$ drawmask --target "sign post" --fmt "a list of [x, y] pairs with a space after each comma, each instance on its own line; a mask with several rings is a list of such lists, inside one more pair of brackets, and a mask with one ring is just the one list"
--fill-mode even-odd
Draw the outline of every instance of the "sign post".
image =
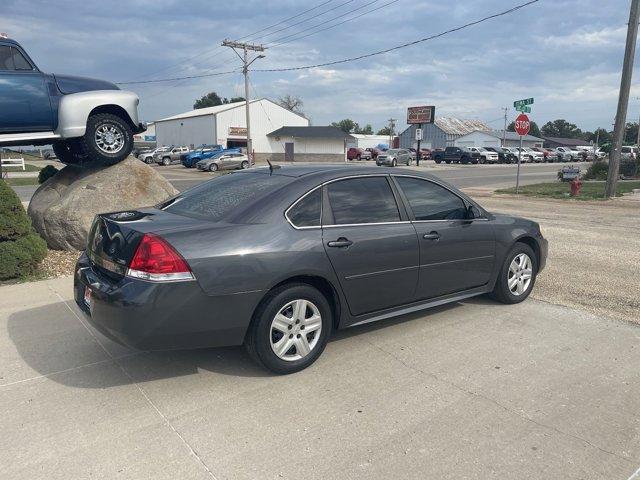
[[[529, 119], [527, 115], [522, 113], [515, 119], [515, 130], [518, 134], [520, 138], [520, 146], [518, 156], [518, 160], [516, 182], [516, 194], [518, 194], [519, 188], [519, 180], [521, 161], [523, 140], [523, 136], [528, 135], [530, 128], [530, 123]], [[533, 99], [530, 100], [533, 101]]]
[[420, 148], [422, 137], [422, 123], [433, 123], [435, 115], [435, 106], [417, 106], [415, 107], [408, 107], [407, 112], [407, 124], [418, 124], [415, 133], [415, 140], [417, 141], [416, 156], [416, 165], [419, 166], [421, 154], [420, 153]]

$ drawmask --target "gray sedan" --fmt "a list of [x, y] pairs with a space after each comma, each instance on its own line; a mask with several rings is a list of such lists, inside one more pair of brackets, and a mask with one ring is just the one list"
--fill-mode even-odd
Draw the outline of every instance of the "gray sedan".
[[410, 165], [414, 158], [410, 150], [403, 149], [390, 149], [385, 152], [379, 154], [376, 160], [376, 165], [381, 166], [390, 166], [394, 167], [400, 164]]
[[248, 156], [241, 153], [228, 153], [216, 157], [200, 160], [196, 165], [197, 169], [203, 171], [211, 171], [211, 172], [228, 169], [244, 169], [249, 168], [249, 160]]
[[75, 300], [94, 328], [117, 342], [139, 349], [174, 349], [245, 345], [253, 359], [276, 373], [291, 373], [310, 366], [320, 355], [333, 331], [401, 315], [487, 293], [505, 305], [525, 301], [546, 261], [548, 247], [537, 223], [521, 218], [490, 213], [460, 191], [427, 174], [369, 167], [339, 166], [292, 166], [253, 169], [216, 177], [151, 208], [97, 215], [90, 232], [87, 247], [75, 266]]

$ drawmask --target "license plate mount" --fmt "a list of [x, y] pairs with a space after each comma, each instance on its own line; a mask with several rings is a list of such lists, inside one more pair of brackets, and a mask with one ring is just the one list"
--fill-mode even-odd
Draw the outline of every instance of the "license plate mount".
[[91, 289], [87, 286], [86, 285], [84, 292], [84, 302], [86, 306], [90, 308], [91, 306], [91, 300], [92, 294]]

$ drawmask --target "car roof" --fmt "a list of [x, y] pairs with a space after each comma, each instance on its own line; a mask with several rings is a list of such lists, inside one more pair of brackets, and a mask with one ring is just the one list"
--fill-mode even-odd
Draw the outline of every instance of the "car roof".
[[15, 40], [10, 38], [6, 38], [0, 37], [0, 42], [14, 45], [19, 46], [19, 43]]

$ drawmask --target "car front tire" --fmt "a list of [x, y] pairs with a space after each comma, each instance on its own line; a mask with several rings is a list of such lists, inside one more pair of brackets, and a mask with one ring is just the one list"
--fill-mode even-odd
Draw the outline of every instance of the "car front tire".
[[133, 148], [133, 134], [131, 128], [126, 121], [116, 115], [105, 113], [91, 115], [87, 121], [87, 126], [85, 134], [81, 139], [82, 148], [87, 154], [88, 160], [108, 165], [114, 165], [125, 159], [129, 155]]
[[496, 301], [507, 304], [515, 304], [524, 301], [530, 294], [534, 286], [537, 274], [538, 265], [537, 258], [533, 250], [528, 245], [519, 242], [514, 245], [506, 256], [499, 273], [494, 289], [490, 295]]
[[162, 160], [162, 165], [165, 166], [169, 166], [171, 163], [171, 161], [169, 157], [164, 157]]
[[216, 172], [218, 169], [218, 165], [216, 163], [212, 163], [209, 167], [209, 171], [212, 172]]
[[326, 298], [320, 291], [309, 285], [296, 283], [281, 286], [269, 293], [256, 310], [247, 334], [245, 345], [251, 357], [258, 363], [274, 373], [281, 374], [291, 374], [307, 368], [322, 354], [331, 333], [333, 323], [332, 310]]

